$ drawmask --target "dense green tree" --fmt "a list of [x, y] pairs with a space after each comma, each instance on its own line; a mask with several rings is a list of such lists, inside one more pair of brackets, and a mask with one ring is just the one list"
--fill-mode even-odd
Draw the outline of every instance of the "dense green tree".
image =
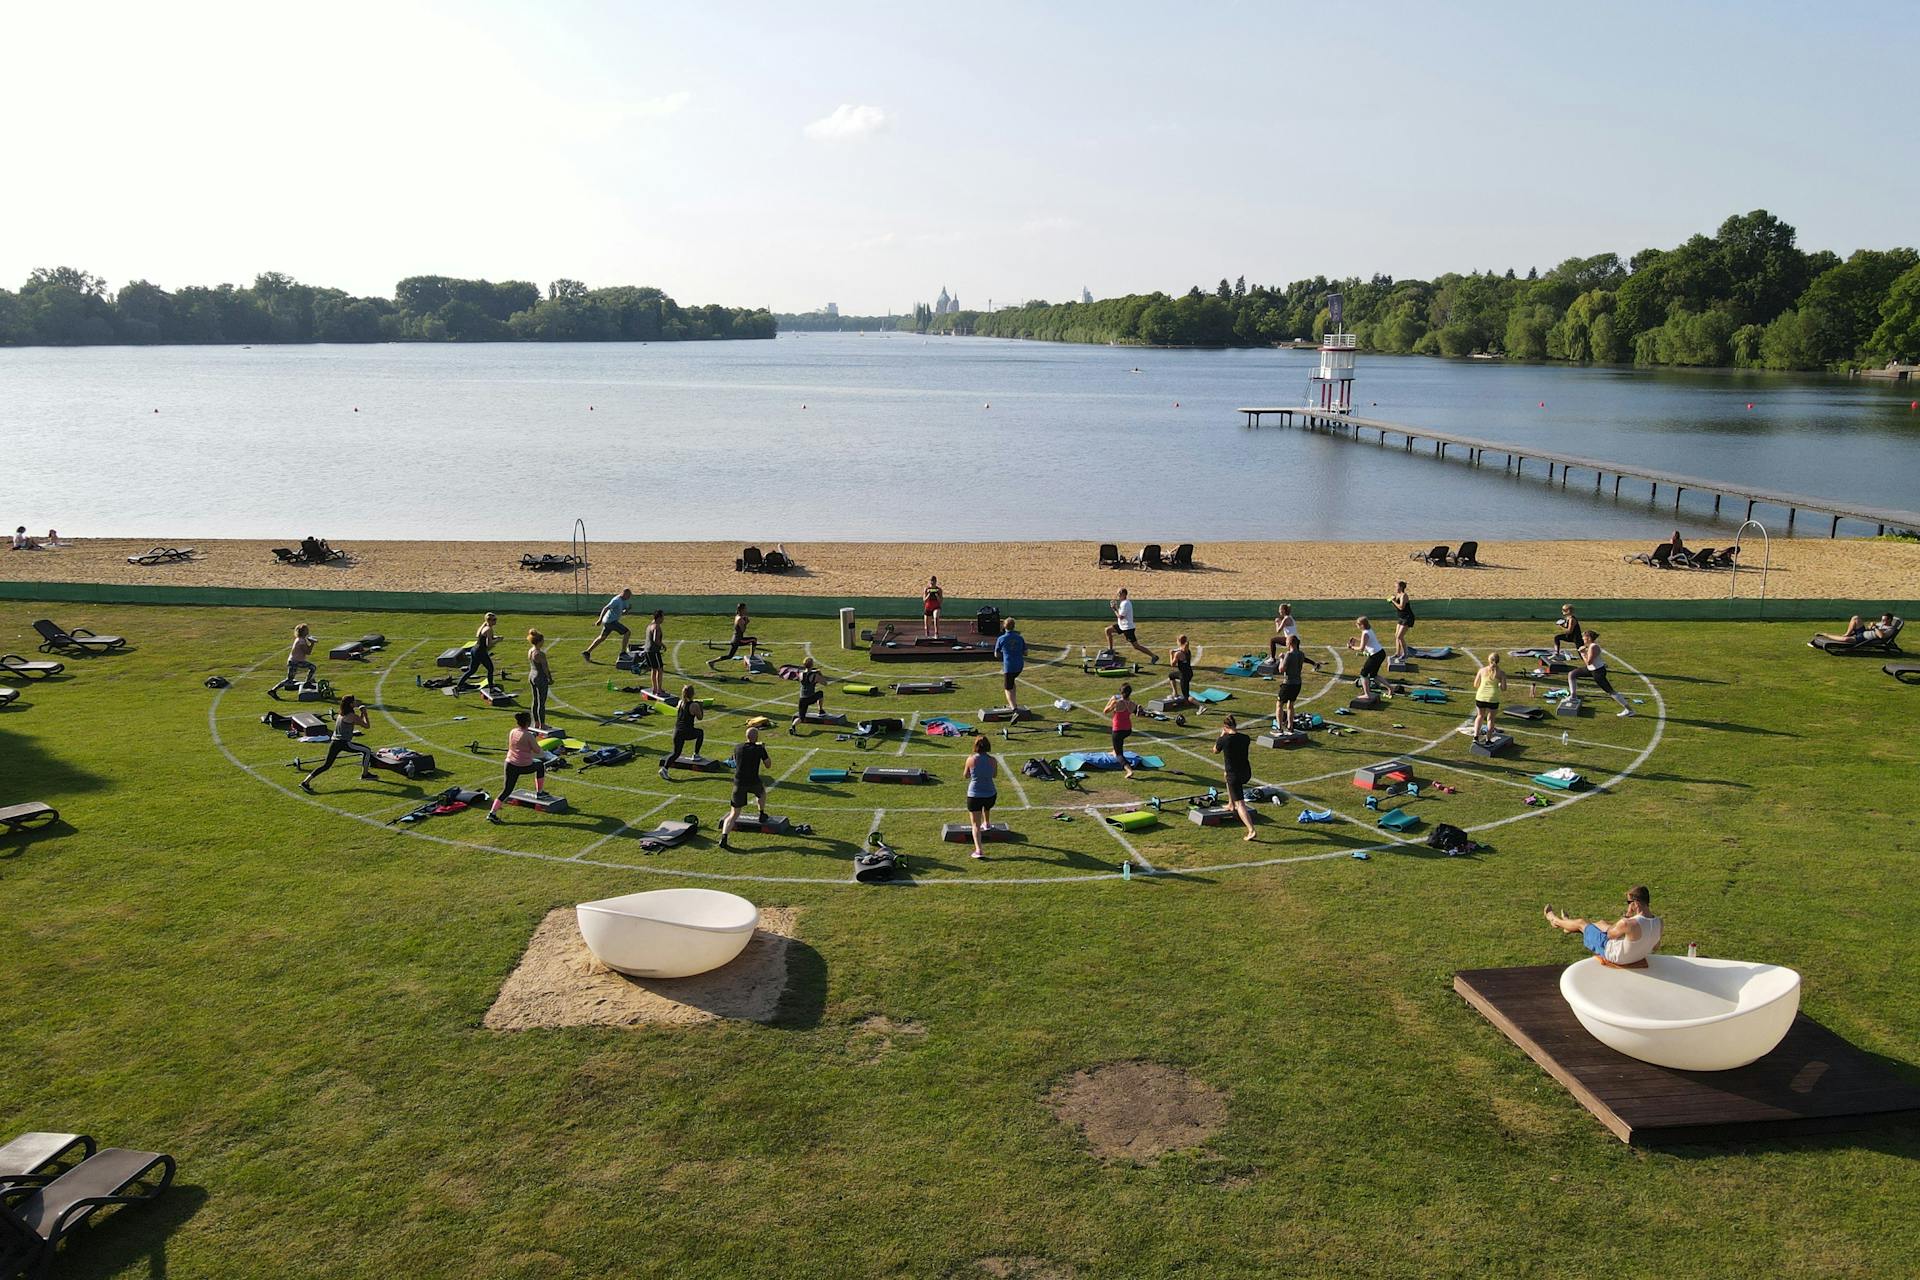
[[1878, 362], [1920, 363], [1920, 265], [1908, 269], [1894, 281], [1880, 309], [1880, 322], [1867, 345], [1866, 354], [1869, 359]]

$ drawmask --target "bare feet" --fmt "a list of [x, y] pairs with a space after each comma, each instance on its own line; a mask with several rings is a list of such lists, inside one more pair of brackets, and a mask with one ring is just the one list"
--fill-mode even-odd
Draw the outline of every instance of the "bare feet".
[[1249, 830], [1242, 839], [1247, 842], [1254, 842], [1257, 838], [1257, 832]]

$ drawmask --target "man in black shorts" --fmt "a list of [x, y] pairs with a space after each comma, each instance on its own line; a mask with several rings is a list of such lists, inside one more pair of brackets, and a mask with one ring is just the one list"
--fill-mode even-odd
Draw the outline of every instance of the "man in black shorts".
[[759, 818], [766, 819], [766, 785], [762, 772], [770, 763], [769, 752], [760, 744], [758, 729], [747, 729], [745, 741], [734, 752], [734, 781], [729, 810], [721, 822], [719, 846], [724, 849], [732, 849], [728, 838], [750, 796], [757, 800]]
[[689, 684], [683, 686], [678, 702], [670, 752], [663, 759], [659, 768], [660, 776], [665, 780], [669, 775], [669, 768], [680, 761], [683, 748], [690, 745], [696, 757], [704, 746], [704, 730], [697, 724], [704, 714], [703, 704], [694, 696], [694, 687]]
[[821, 675], [812, 658], [804, 659], [800, 674], [800, 687], [798, 707], [789, 729], [789, 734], [797, 734], [798, 727], [805, 719], [811, 707], [818, 706], [824, 715], [824, 694], [821, 688]]
[[719, 663], [734, 658], [743, 645], [748, 647], [750, 656], [757, 655], [757, 638], [745, 633], [749, 624], [747, 603], [741, 602], [737, 606], [732, 625], [732, 635], [726, 653], [708, 662], [709, 670], [716, 669]]
[[1235, 717], [1230, 714], [1223, 718], [1221, 731], [1213, 746], [1213, 751], [1223, 757], [1226, 793], [1229, 805], [1246, 829], [1245, 841], [1257, 840], [1253, 817], [1244, 796], [1244, 789], [1251, 780], [1249, 757], [1249, 738], [1238, 730]]
[[1285, 638], [1285, 646], [1280, 659], [1278, 673], [1280, 683], [1276, 694], [1275, 725], [1279, 732], [1291, 732], [1294, 727], [1295, 707], [1303, 686], [1303, 668], [1310, 663], [1318, 673], [1322, 666], [1307, 657], [1299, 642], [1297, 635], [1290, 635]]

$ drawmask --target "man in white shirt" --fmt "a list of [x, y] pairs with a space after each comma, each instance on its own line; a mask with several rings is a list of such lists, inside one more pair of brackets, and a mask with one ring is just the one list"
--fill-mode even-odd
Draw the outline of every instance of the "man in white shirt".
[[1124, 639], [1136, 650], [1147, 655], [1150, 662], [1156, 660], [1155, 652], [1142, 644], [1137, 637], [1133, 603], [1126, 588], [1120, 588], [1117, 598], [1110, 605], [1116, 621], [1105, 629], [1108, 648], [1117, 651], [1116, 639]]
[[1627, 891], [1626, 914], [1614, 922], [1560, 916], [1549, 906], [1544, 909], [1546, 920], [1552, 927], [1582, 936], [1583, 945], [1609, 967], [1644, 968], [1648, 957], [1659, 946], [1663, 933], [1663, 920], [1650, 914], [1650, 892], [1645, 885], [1637, 885]]

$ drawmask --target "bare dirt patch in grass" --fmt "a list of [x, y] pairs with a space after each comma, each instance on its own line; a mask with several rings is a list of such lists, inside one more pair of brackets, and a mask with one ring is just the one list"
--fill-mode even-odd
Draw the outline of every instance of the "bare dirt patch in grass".
[[1097, 1155], [1104, 1159], [1149, 1164], [1168, 1152], [1199, 1147], [1225, 1123], [1228, 1096], [1179, 1069], [1160, 1063], [1129, 1061], [1077, 1072], [1063, 1080], [1047, 1097], [1047, 1105], [1062, 1122], [1079, 1129]]
[[697, 1025], [723, 1019], [772, 1022], [787, 982], [789, 940], [795, 936], [796, 911], [791, 908], [761, 908], [759, 927], [740, 956], [715, 971], [680, 979], [637, 979], [609, 970], [592, 956], [580, 934], [572, 907], [551, 910], [533, 934], [528, 947], [482, 1022], [488, 1029], [502, 1031], [568, 1026]]
[[879, 1013], [862, 1019], [856, 1024], [850, 1046], [857, 1059], [864, 1065], [872, 1065], [893, 1052], [897, 1041], [909, 1041], [926, 1036], [926, 1026], [910, 1020], [897, 1021]]
[[989, 1256], [976, 1260], [976, 1266], [983, 1273], [998, 1280], [1072, 1280], [1077, 1273], [1071, 1266], [1035, 1256], [1024, 1255], [1020, 1256]]

